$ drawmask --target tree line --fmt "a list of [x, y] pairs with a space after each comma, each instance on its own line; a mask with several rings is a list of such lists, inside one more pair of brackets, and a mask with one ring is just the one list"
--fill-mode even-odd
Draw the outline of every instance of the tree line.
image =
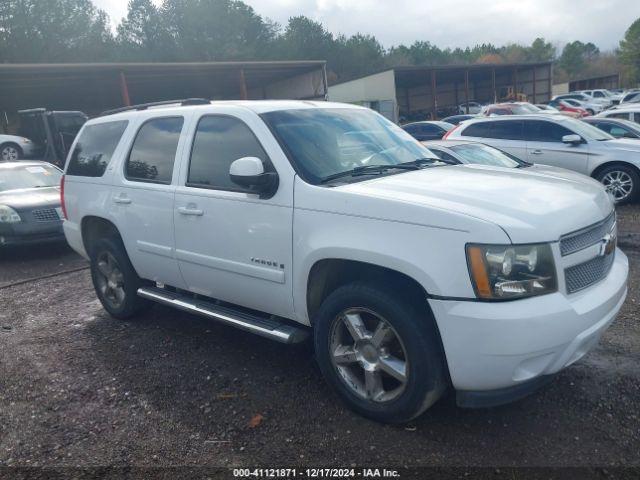
[[331, 81], [349, 79], [391, 66], [555, 61], [557, 82], [572, 78], [622, 71], [627, 83], [640, 81], [640, 19], [636, 20], [628, 30], [618, 49], [612, 52], [602, 52], [591, 42], [572, 41], [559, 50], [544, 38], [537, 38], [529, 45], [511, 44], [500, 46], [485, 43], [465, 48], [441, 48], [426, 40], [417, 40], [410, 45], [400, 45], [385, 49], [373, 35], [360, 33], [350, 36], [330, 32], [320, 23], [304, 16], [293, 17], [283, 26], [259, 15], [253, 8], [238, 0], [163, 0], [159, 7], [150, 0], [130, 0], [127, 15], [113, 31], [106, 13], [95, 7], [91, 0], [3, 0], [0, 4], [0, 63], [109, 62], [120, 61], [128, 62], [321, 59], [327, 61]]

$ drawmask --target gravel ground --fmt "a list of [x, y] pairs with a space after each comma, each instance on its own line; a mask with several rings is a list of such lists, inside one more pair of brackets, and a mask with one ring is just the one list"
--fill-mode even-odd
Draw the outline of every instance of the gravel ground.
[[[453, 396], [446, 397], [409, 426], [384, 426], [364, 419], [348, 411], [322, 380], [308, 346], [288, 347], [160, 306], [131, 322], [119, 322], [107, 316], [96, 299], [87, 270], [71, 271], [85, 266], [84, 261], [64, 248], [5, 253], [0, 261], [0, 467], [192, 466], [410, 466], [464, 467], [581, 466], [597, 467], [597, 478], [615, 478], [616, 467], [640, 466], [640, 326], [638, 319], [640, 296], [640, 244], [631, 236], [622, 244], [631, 262], [630, 293], [618, 318], [595, 350], [560, 374], [550, 385], [520, 402], [494, 409], [464, 410], [455, 407]], [[620, 210], [621, 235], [638, 232], [639, 205]], [[0, 468], [0, 477], [14, 472]], [[492, 470], [492, 478], [502, 478]]]

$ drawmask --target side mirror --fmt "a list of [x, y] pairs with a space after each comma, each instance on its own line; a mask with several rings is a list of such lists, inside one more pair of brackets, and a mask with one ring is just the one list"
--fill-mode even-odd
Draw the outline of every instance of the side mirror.
[[263, 161], [256, 157], [243, 157], [233, 162], [230, 166], [229, 174], [232, 181], [238, 185], [260, 195], [261, 198], [267, 198], [273, 195], [277, 189], [278, 183], [278, 175], [274, 172], [266, 172]]
[[575, 145], [582, 143], [583, 141], [582, 137], [579, 137], [581, 136], [576, 134], [572, 134], [570, 135], [566, 135], [562, 137], [562, 142], [566, 144], [570, 144]]

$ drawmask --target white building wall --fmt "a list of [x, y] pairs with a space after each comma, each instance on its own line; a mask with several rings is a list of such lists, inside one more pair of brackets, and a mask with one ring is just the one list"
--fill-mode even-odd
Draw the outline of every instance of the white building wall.
[[374, 109], [393, 121], [397, 121], [397, 109], [395, 79], [394, 70], [390, 70], [379, 73], [329, 87], [329, 100], [335, 102], [341, 102], [355, 104], [365, 106]]

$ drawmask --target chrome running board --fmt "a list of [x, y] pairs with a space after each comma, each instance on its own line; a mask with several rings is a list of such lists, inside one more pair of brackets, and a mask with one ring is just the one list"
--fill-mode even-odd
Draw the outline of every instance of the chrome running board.
[[213, 303], [172, 292], [160, 288], [146, 287], [138, 289], [137, 293], [140, 297], [191, 313], [213, 319], [225, 324], [265, 337], [283, 343], [291, 344], [303, 342], [309, 335], [309, 330], [304, 327], [297, 327], [272, 318], [264, 318], [224, 306], [217, 305]]

